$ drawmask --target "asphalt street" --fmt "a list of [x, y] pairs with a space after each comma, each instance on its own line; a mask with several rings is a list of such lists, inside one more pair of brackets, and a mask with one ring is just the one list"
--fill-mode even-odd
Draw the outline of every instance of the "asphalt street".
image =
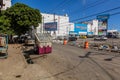
[[[32, 59], [34, 62], [34, 63], [39, 65], [44, 68], [47, 72], [51, 74], [51, 76], [44, 77], [42, 78], [47, 79], [53, 77], [57, 80], [120, 80], [120, 54], [118, 53], [107, 52], [103, 51], [99, 51], [87, 49], [84, 49], [73, 46], [67, 45], [57, 44], [53, 44], [53, 52], [45, 57], [36, 57], [35, 55], [31, 55]], [[109, 58], [112, 58], [112, 60], [109, 60]]]

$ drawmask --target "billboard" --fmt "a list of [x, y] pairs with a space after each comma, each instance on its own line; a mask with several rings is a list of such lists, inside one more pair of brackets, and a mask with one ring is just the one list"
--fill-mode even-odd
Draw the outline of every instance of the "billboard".
[[110, 14], [109, 16], [109, 14], [105, 14], [103, 15], [98, 15], [97, 18], [99, 20], [105, 20], [109, 19]]
[[109, 14], [105, 14], [103, 15], [99, 15], [97, 16], [98, 22], [98, 35], [107, 35], [107, 32], [108, 22], [107, 22], [109, 18]]
[[57, 22], [51, 22], [49, 23], [44, 23], [44, 29], [47, 31], [56, 31], [57, 29]]
[[107, 20], [99, 20], [98, 25], [100, 30], [101, 29], [107, 29]]
[[80, 32], [87, 32], [87, 24], [85, 24], [75, 23], [74, 31], [79, 33]]
[[99, 20], [98, 25], [98, 35], [107, 35], [107, 20]]

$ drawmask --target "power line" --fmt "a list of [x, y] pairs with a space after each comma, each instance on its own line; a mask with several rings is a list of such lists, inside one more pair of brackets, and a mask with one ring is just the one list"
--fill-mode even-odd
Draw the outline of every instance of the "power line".
[[[68, 8], [73, 7], [73, 4], [76, 3], [75, 1], [71, 0], [69, 0], [66, 5], [60, 7], [65, 9]], [[71, 7], [71, 5], [72, 5], [72, 6]]]
[[[73, 20], [74, 21], [82, 20], [83, 19], [97, 15], [99, 15], [103, 13], [112, 11], [120, 8], [120, 7], [115, 7], [117, 8], [113, 8], [99, 13], [93, 14], [92, 15], [81, 18]], [[120, 12], [117, 12], [115, 13], [109, 15], [112, 16], [120, 14]], [[92, 19], [81, 21], [82, 22], [84, 22], [87, 21], [85, 22], [90, 21], [96, 18], [92, 18]], [[67, 22], [62, 22], [64, 23], [59, 23], [62, 24], [69, 23]], [[52, 19], [51, 21], [53, 21]], [[80, 23], [81, 22], [79, 22], [79, 23]], [[67, 25], [68, 24], [66, 24], [66, 25]]]
[[[66, 3], [69, 2], [70, 0], [64, 0], [56, 6], [54, 9], [51, 10], [52, 12], [55, 12], [57, 9], [59, 9], [60, 7], [64, 6]], [[49, 12], [50, 12], [50, 11]]]
[[[89, 6], [88, 6], [82, 9], [80, 8], [78, 8], [82, 10], [77, 10], [73, 12], [69, 13], [71, 14], [75, 14], [79, 12], [78, 11], [86, 10], [93, 7], [100, 5], [106, 2], [109, 2], [105, 0], [101, 0], [97, 1], [99, 0], [96, 1], [88, 4], [86, 4], [91, 6]], [[92, 4], [93, 5], [91, 5], [91, 4]]]
[[54, 8], [55, 9], [51, 11], [55, 13], [55, 10], [58, 14], [60, 11], [66, 10], [64, 9], [68, 9], [72, 7], [75, 2], [76, 4], [76, 1], [70, 0], [67, 0], [63, 1], [63, 3], [60, 3], [60, 7], [58, 4], [58, 7]]
[[105, 0], [104, 0], [100, 2], [87, 7], [88, 8], [83, 9], [86, 10], [89, 8], [97, 6], [102, 4], [106, 2], [109, 2]]
[[117, 12], [110, 15], [111, 16], [112, 16], [120, 14], [120, 12]]
[[[91, 21], [97, 18], [93, 18], [91, 19], [90, 19], [78, 22], [79, 23]], [[115, 13], [109, 15], [112, 16], [120, 14], [120, 12], [117, 12]], [[71, 23], [65, 22], [59, 24], [64, 24], [66, 25], [64, 25], [64, 26], [70, 24]], [[69, 23], [67, 24], [64, 23]], [[52, 20], [51, 19], [51, 21], [52, 21]], [[62, 25], [62, 26], [63, 26], [63, 25]]]
[[58, 4], [55, 8], [47, 12], [54, 11], [56, 9], [66, 1], [67, 0], [64, 0]]
[[[90, 19], [78, 22], [79, 23], [90, 21], [95, 19], [97, 18], [93, 18], [91, 19]], [[115, 13], [109, 15], [112, 16], [120, 14], [120, 12], [117, 12]]]
[[73, 20], [70, 22], [76, 21], [87, 18], [91, 17], [104, 13], [112, 11], [120, 8], [120, 6], [115, 8], [114, 8], [101, 12], [97, 13], [84, 17]]

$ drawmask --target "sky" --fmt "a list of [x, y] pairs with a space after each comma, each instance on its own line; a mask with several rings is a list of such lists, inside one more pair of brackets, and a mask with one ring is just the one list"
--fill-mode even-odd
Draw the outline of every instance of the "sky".
[[[63, 15], [68, 14], [69, 17], [71, 22], [80, 22], [89, 20], [94, 19], [96, 19], [96, 16], [99, 15], [110, 14], [110, 16], [108, 20], [108, 29], [118, 29], [116, 30], [120, 31], [120, 0], [12, 0], [12, 5], [13, 5], [18, 2], [23, 3], [33, 8], [38, 9], [41, 11], [39, 12], [46, 13], [55, 14], [59, 15]], [[106, 11], [108, 12], [105, 12]], [[103, 13], [104, 12], [106, 13]], [[91, 17], [88, 17], [89, 16]]]

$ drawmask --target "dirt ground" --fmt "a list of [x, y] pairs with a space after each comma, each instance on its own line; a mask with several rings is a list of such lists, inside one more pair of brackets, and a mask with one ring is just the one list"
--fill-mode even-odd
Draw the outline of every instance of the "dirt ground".
[[[44, 80], [43, 77], [50, 76], [50, 75], [44, 68], [39, 65], [35, 64], [34, 65], [30, 64], [32, 65], [27, 64], [25, 59], [23, 55], [22, 54], [21, 45], [17, 45], [11, 44], [8, 46], [8, 58], [6, 59], [0, 59], [0, 80]], [[48, 79], [50, 80], [54, 80], [54, 78], [52, 77], [50, 78]], [[47, 78], [46, 80], [48, 80]]]

